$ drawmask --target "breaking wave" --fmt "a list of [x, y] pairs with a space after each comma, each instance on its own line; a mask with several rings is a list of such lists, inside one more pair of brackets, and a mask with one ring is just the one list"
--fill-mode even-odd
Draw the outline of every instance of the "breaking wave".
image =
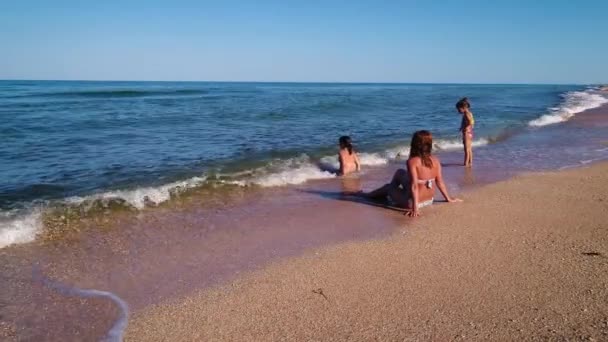
[[596, 108], [608, 103], [608, 99], [593, 88], [591, 88], [584, 91], [574, 91], [566, 93], [563, 96], [564, 100], [560, 106], [551, 108], [549, 113], [542, 116], [529, 122], [529, 126], [538, 127], [554, 124], [567, 121], [578, 113], [591, 109]]

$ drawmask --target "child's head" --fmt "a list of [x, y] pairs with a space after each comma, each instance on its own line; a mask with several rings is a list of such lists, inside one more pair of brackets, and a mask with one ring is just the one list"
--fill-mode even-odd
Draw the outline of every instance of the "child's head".
[[353, 147], [351, 138], [348, 136], [341, 136], [339, 139], [339, 144], [341, 149], [347, 148], [349, 152], [349, 154], [352, 154], [353, 150]]
[[468, 110], [470, 109], [470, 104], [467, 97], [465, 97], [461, 99], [456, 103], [456, 107], [459, 113], [463, 114]]

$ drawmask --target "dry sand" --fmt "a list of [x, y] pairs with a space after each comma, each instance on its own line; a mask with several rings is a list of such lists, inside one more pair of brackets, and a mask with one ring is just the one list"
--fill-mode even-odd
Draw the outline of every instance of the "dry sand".
[[309, 252], [303, 256], [280, 261], [223, 286], [196, 294], [173, 303], [150, 307], [133, 314], [126, 338], [131, 341], [207, 341], [230, 340], [246, 341], [411, 340], [608, 340], [608, 163], [562, 172], [529, 175], [487, 186], [466, 196], [464, 204], [437, 204], [411, 225], [385, 240], [346, 243]]

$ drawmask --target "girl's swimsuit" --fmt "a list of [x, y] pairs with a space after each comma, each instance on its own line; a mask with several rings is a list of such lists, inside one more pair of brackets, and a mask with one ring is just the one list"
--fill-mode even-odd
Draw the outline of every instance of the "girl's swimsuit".
[[[417, 208], [418, 209], [428, 206], [432, 205], [434, 201], [434, 197], [431, 197], [431, 199], [424, 201], [418, 203]], [[418, 180], [418, 184], [422, 184], [426, 186], [429, 189], [433, 189], [433, 179], [430, 179], [426, 180]], [[413, 205], [412, 200], [410, 200], [410, 207], [414, 206]]]
[[[471, 138], [472, 139], [474, 134], [473, 133], [473, 127], [475, 123], [475, 120], [472, 113], [470, 113], [471, 115], [471, 119], [467, 126], [470, 127], [463, 132], [463, 133], [469, 135]], [[463, 116], [463, 125], [464, 127], [464, 123], [467, 118], [466, 116]]]
[[469, 135], [471, 138], [472, 139], [474, 135], [473, 132], [473, 127], [471, 126], [465, 133]]
[[[434, 201], [434, 197], [432, 197], [426, 201], [422, 201], [418, 203], [417, 208], [418, 209], [432, 205]], [[434, 179], [430, 179], [426, 180], [418, 180], [418, 184], [424, 185], [429, 189], [433, 189], [433, 183]], [[409, 207], [413, 207], [413, 199], [410, 198], [408, 201]], [[392, 203], [396, 203], [391, 199], [389, 195], [388, 197], [389, 199]]]

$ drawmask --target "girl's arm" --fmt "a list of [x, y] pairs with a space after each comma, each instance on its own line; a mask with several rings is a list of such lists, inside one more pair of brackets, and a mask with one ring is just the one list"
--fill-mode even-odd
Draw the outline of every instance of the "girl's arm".
[[412, 200], [412, 207], [410, 212], [406, 212], [406, 216], [407, 215], [414, 217], [419, 216], [418, 207], [419, 200], [418, 195], [418, 177], [417, 170], [414, 159], [412, 158], [408, 160], [407, 165], [410, 177], [410, 181]]
[[355, 158], [356, 170], [359, 171], [361, 170], [360, 162], [358, 156], [357, 152], [356, 154], [355, 152]]
[[442, 174], [442, 168], [441, 164], [437, 158], [436, 162], [438, 163], [438, 173], [435, 179], [438, 188], [443, 196], [447, 202], [460, 202], [463, 201], [457, 198], [452, 198], [450, 197], [444, 182]]

